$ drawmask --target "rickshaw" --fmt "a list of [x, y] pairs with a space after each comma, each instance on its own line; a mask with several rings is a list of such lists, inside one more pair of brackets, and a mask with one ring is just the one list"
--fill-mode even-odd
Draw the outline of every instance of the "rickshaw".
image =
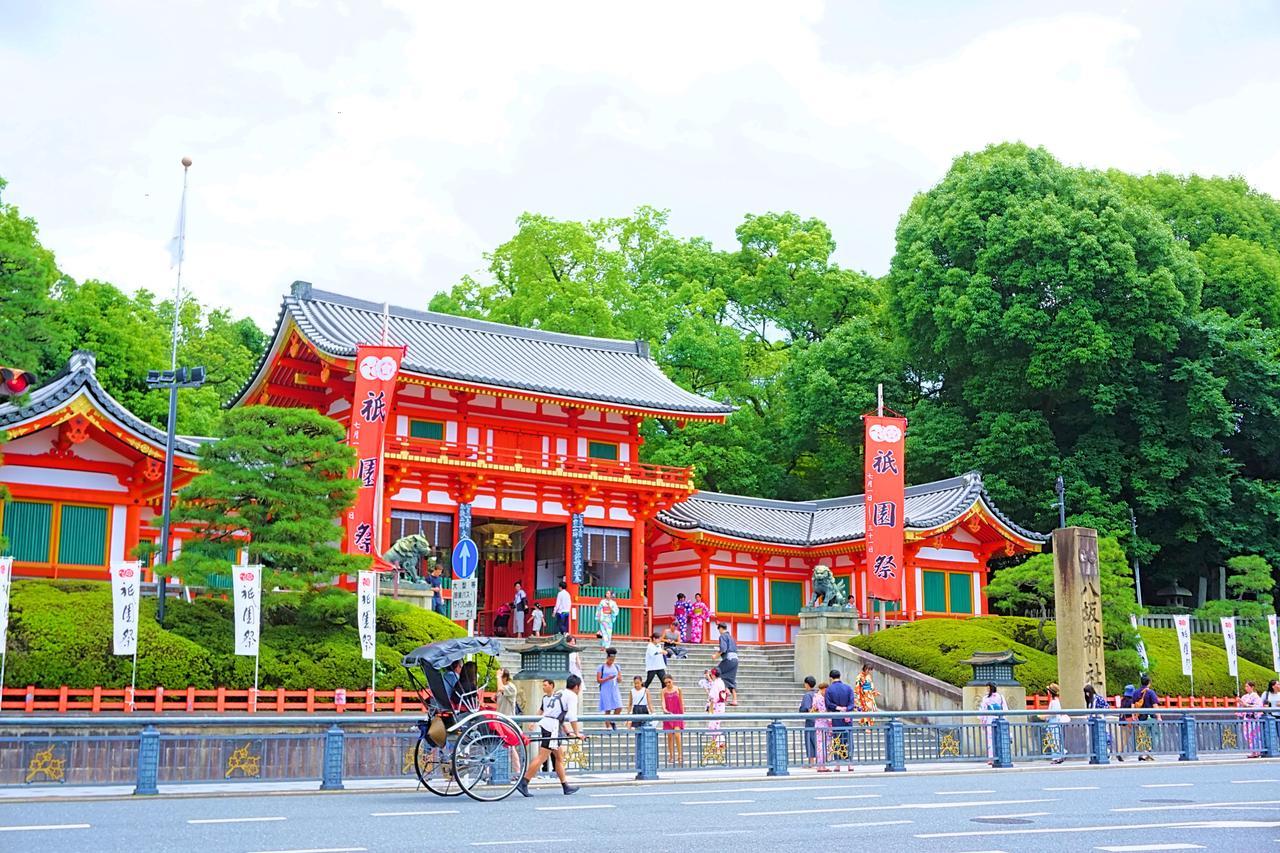
[[433, 794], [447, 797], [465, 794], [478, 801], [498, 801], [506, 798], [514, 791], [525, 770], [527, 738], [512, 719], [495, 711], [479, 707], [479, 691], [451, 697], [442, 672], [468, 655], [480, 653], [496, 656], [502, 651], [499, 641], [490, 637], [470, 637], [446, 640], [425, 645], [404, 656], [402, 662], [427, 714], [417, 725], [419, 736], [414, 748], [414, 767], [419, 780]]

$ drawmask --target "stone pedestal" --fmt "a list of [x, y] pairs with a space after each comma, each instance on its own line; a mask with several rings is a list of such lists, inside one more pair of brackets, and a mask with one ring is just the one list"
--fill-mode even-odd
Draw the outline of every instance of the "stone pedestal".
[[[832, 641], [846, 642], [859, 633], [859, 613], [855, 610], [816, 608], [805, 607], [799, 613], [800, 626], [795, 643], [794, 672], [796, 682], [800, 684], [805, 676], [811, 675], [819, 682], [825, 681], [832, 666], [831, 657], [828, 650], [828, 643]], [[851, 673], [844, 673], [846, 680], [852, 680]]]
[[1105, 694], [1106, 688], [1101, 593], [1097, 538], [1097, 531], [1088, 528], [1070, 527], [1054, 530], [1053, 535], [1055, 609], [1058, 679], [1061, 690], [1061, 703], [1064, 708], [1084, 708], [1083, 686], [1089, 682]]

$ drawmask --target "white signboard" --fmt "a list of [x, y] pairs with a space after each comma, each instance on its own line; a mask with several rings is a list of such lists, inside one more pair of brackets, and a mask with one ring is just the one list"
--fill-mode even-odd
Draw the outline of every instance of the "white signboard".
[[235, 646], [235, 655], [257, 657], [259, 653], [261, 614], [261, 591], [262, 565], [241, 565], [231, 567], [233, 581]]
[[359, 571], [357, 585], [358, 607], [358, 624], [362, 658], [372, 661], [375, 657], [376, 639], [376, 602], [378, 587], [377, 573], [372, 571]]
[[477, 590], [478, 582], [474, 577], [467, 579], [454, 579], [451, 589], [452, 591], [451, 620], [470, 620], [476, 618], [477, 604]]
[[1221, 624], [1227, 656], [1228, 668], [1228, 674], [1238, 678], [1238, 666], [1235, 617], [1221, 617]]
[[113, 647], [115, 655], [135, 655], [137, 648], [139, 617], [139, 582], [142, 571], [140, 562], [114, 562], [111, 566], [113, 621]]
[[1189, 676], [1193, 675], [1189, 615], [1175, 615], [1174, 620], [1180, 649], [1183, 674]]
[[1130, 614], [1130, 620], [1131, 626], [1137, 634], [1136, 645], [1140, 660], [1143, 672], [1149, 672], [1150, 666], [1147, 651], [1142, 637], [1140, 633], [1136, 614]]
[[1280, 674], [1280, 630], [1278, 632], [1277, 615], [1272, 614], [1267, 616], [1273, 660], [1273, 670]]
[[9, 615], [9, 599], [10, 595], [12, 566], [13, 561], [12, 557], [0, 557], [0, 656], [6, 652], [7, 634]]

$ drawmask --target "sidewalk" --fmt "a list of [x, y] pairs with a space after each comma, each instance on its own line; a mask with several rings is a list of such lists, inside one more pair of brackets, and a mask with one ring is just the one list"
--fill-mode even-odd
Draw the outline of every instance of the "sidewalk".
[[[586, 786], [650, 786], [692, 784], [707, 782], [736, 783], [786, 782], [798, 779], [834, 782], [844, 779], [943, 775], [1006, 774], [1024, 772], [1070, 772], [1088, 769], [1144, 771], [1161, 765], [1191, 766], [1178, 761], [1176, 757], [1162, 757], [1149, 764], [1117, 763], [1101, 766], [1078, 760], [1055, 766], [1041, 761], [995, 770], [983, 764], [951, 763], [925, 763], [910, 765], [904, 772], [887, 774], [880, 765], [861, 765], [855, 773], [821, 774], [810, 768], [791, 768], [787, 777], [768, 777], [763, 769], [726, 769], [668, 770], [656, 780], [637, 781], [633, 772], [594, 773], [575, 773], [571, 777], [574, 784]], [[414, 782], [397, 778], [345, 780], [343, 792], [320, 792], [318, 780], [208, 783], [159, 785], [159, 797], [206, 797], [256, 795], [296, 795], [394, 792], [431, 794]], [[47, 785], [0, 788], [0, 803], [78, 799], [87, 800], [133, 798], [134, 785], [61, 786]], [[1201, 758], [1197, 765], [1280, 765], [1280, 759], [1247, 759], [1243, 757]], [[540, 774], [531, 786], [535, 789], [558, 787], [558, 782], [551, 774]]]

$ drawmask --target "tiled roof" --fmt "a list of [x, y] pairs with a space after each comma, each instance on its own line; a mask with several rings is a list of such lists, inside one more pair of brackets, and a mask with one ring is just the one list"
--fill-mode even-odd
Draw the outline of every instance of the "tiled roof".
[[[50, 382], [31, 391], [22, 407], [10, 402], [0, 405], [0, 428], [24, 422], [56, 409], [80, 394], [84, 394], [123, 428], [164, 449], [167, 433], [138, 417], [108, 393], [96, 379], [96, 354], [78, 349], [72, 355], [65, 369]], [[177, 435], [174, 448], [180, 454], [194, 458], [199, 444], [210, 439]]]
[[[687, 500], [659, 513], [656, 519], [675, 529], [696, 530], [769, 543], [802, 546], [812, 546], [859, 540], [864, 536], [865, 509], [863, 495], [802, 502], [783, 501], [699, 491]], [[1047, 541], [1049, 537], [1017, 526], [996, 507], [984, 489], [980, 473], [970, 472], [960, 477], [908, 487], [905, 498], [905, 520], [908, 529], [928, 530], [958, 518], [979, 502], [1002, 524], [1018, 536], [1035, 541]]]
[[[402, 366], [408, 372], [425, 376], [679, 414], [698, 415], [726, 415], [733, 407], [686, 391], [670, 380], [652, 359], [645, 341], [619, 341], [534, 330], [443, 314], [389, 306], [388, 313], [389, 340], [408, 347]], [[356, 345], [382, 340], [383, 304], [317, 290], [305, 282], [296, 282], [283, 303], [277, 337], [286, 318], [291, 318], [304, 336], [322, 352], [339, 357], [354, 357]], [[269, 350], [255, 375], [229, 405], [234, 405], [256, 382], [271, 354]]]

